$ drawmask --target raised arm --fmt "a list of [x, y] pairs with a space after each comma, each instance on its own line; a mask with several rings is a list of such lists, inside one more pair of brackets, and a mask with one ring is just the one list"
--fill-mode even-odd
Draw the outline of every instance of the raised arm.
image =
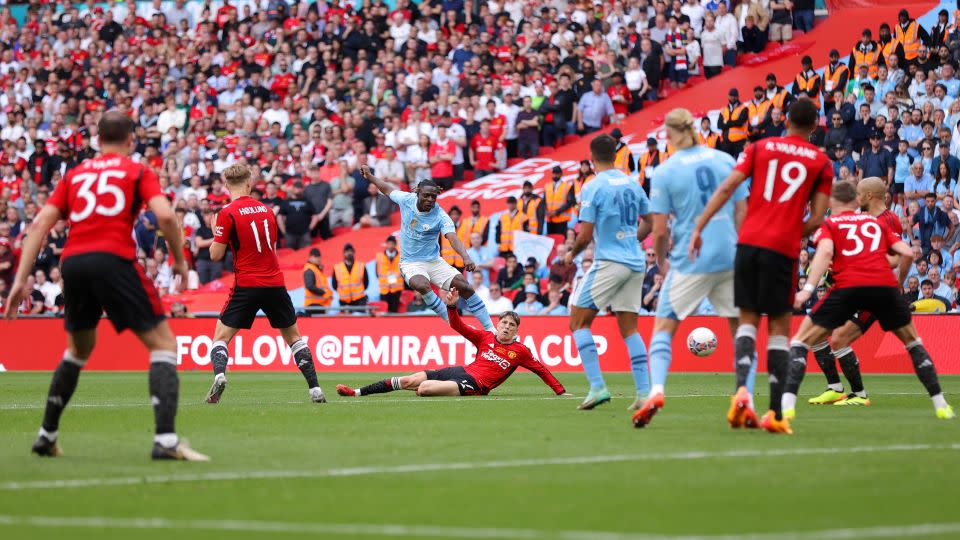
[[468, 254], [466, 249], [456, 232], [449, 232], [444, 235], [458, 255], [460, 255], [464, 262], [464, 269], [468, 272], [473, 272], [476, 267], [475, 263]]
[[449, 322], [450, 327], [465, 338], [471, 343], [478, 347], [485, 332], [465, 323], [460, 317], [456, 307], [459, 299], [459, 292], [455, 289], [453, 289], [444, 296], [444, 301], [447, 305]]
[[360, 168], [361, 175], [370, 182], [376, 185], [380, 192], [389, 197], [392, 192], [397, 188], [393, 185], [374, 176], [370, 167], [366, 165], [362, 165]]

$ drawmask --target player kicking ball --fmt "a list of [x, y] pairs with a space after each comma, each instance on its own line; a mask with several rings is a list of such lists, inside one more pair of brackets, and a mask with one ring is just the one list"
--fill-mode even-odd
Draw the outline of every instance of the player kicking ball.
[[[100, 156], [85, 161], [68, 172], [37, 216], [23, 246], [20, 266], [8, 298], [8, 306], [18, 306], [26, 292], [26, 281], [32, 266], [49, 231], [59, 219], [69, 218], [70, 233], [61, 256], [65, 303], [64, 325], [68, 335], [67, 348], [51, 380], [42, 424], [31, 451], [39, 456], [56, 457], [62, 454], [58, 441], [59, 421], [77, 386], [80, 373], [95, 347], [97, 327], [104, 311], [118, 333], [130, 328], [150, 352], [149, 387], [156, 427], [151, 458], [158, 460], [210, 461], [208, 457], [193, 450], [177, 436], [175, 426], [179, 389], [175, 337], [165, 320], [161, 302], [156, 290], [135, 260], [136, 247], [132, 235], [134, 223], [144, 203], [154, 213], [174, 260], [173, 270], [185, 284], [188, 269], [184, 260], [181, 231], [169, 202], [163, 194], [156, 173], [128, 157], [133, 148], [135, 126], [128, 116], [117, 111], [107, 111], [98, 122]], [[16, 308], [7, 310], [6, 318], [12, 320], [18, 315]]]
[[418, 372], [410, 375], [390, 378], [356, 389], [341, 385], [336, 386], [338, 394], [345, 397], [356, 397], [402, 390], [415, 391], [419, 397], [485, 395], [505, 382], [518, 367], [524, 367], [537, 375], [559, 395], [566, 395], [564, 387], [545, 366], [536, 360], [529, 349], [516, 339], [520, 322], [520, 316], [512, 310], [501, 315], [495, 331], [484, 331], [467, 324], [460, 318], [456, 307], [459, 297], [457, 290], [447, 292], [444, 299], [450, 326], [477, 348], [477, 356], [474, 362], [465, 367], [456, 366]]
[[400, 271], [408, 286], [421, 294], [426, 304], [444, 320], [448, 319], [443, 302], [433, 291], [431, 284], [445, 290], [456, 289], [465, 300], [466, 307], [478, 320], [485, 330], [490, 331], [494, 329], [490, 316], [482, 300], [460, 272], [441, 258], [439, 244], [440, 235], [446, 238], [458, 254], [463, 258], [465, 270], [470, 273], [475, 269], [475, 265], [456, 233], [456, 228], [447, 214], [436, 202], [442, 189], [431, 180], [420, 181], [413, 193], [401, 191], [391, 184], [375, 177], [368, 166], [361, 166], [360, 171], [364, 178], [375, 185], [386, 196], [399, 205], [401, 216], [400, 243]]
[[[664, 391], [672, 354], [671, 343], [681, 321], [696, 311], [706, 297], [719, 315], [728, 318], [732, 336], [737, 332], [739, 310], [734, 306], [733, 269], [738, 227], [746, 210], [747, 189], [741, 184], [703, 232], [704, 246], [698, 258], [692, 261], [687, 255], [689, 237], [696, 219], [722, 179], [728, 177], [736, 162], [727, 154], [699, 144], [693, 116], [685, 109], [675, 109], [667, 115], [665, 121], [667, 136], [676, 153], [655, 170], [651, 185], [651, 209], [653, 244], [660, 268], [667, 268], [664, 262], [672, 241], [673, 250], [669, 252], [669, 270], [660, 294], [650, 349], [649, 366], [651, 385], [649, 397], [631, 418], [635, 427], [644, 428], [665, 404]], [[757, 420], [751, 405], [746, 412], [741, 427], [756, 428]], [[751, 395], [755, 370], [745, 383]], [[671, 232], [670, 215], [675, 216]]]
[[[835, 285], [824, 298], [820, 300], [801, 324], [791, 343], [791, 352], [794, 363], [805, 364], [810, 346], [825, 339], [832, 330], [844, 325], [856, 311], [869, 311], [877, 320], [884, 331], [892, 332], [904, 345], [911, 358], [916, 374], [931, 397], [937, 418], [954, 419], [955, 414], [943, 395], [933, 362], [912, 324], [910, 309], [898, 291], [898, 283], [904, 282], [913, 258], [912, 251], [897, 234], [869, 213], [855, 213], [859, 206], [856, 187], [851, 182], [839, 182], [833, 186], [831, 196], [831, 214], [812, 239], [817, 249], [810, 269], [809, 282], [796, 294], [794, 306], [802, 306], [810, 297], [816, 285], [832, 263]], [[888, 254], [900, 255], [897, 278], [889, 270]]]
[[816, 230], [821, 224], [828, 205], [834, 170], [829, 158], [807, 140], [818, 124], [818, 108], [809, 99], [801, 99], [790, 106], [786, 123], [788, 136], [763, 139], [747, 147], [734, 168], [707, 203], [690, 237], [689, 255], [693, 260], [700, 253], [703, 243], [702, 235], [705, 227], [748, 178], [752, 178], [746, 216], [740, 229], [734, 264], [734, 298], [740, 314], [735, 343], [737, 392], [732, 396], [727, 419], [732, 428], [741, 427], [750, 414], [751, 395], [746, 386], [746, 381], [756, 362], [756, 337], [761, 318], [766, 313], [769, 338], [767, 347], [770, 394], [770, 409], [761, 419], [760, 426], [769, 432], [791, 434], [789, 420], [783, 418], [781, 407], [783, 390], [789, 369], [791, 354], [788, 340], [797, 275], [796, 267], [802, 239]]
[[272, 327], [278, 329], [288, 346], [308, 386], [310, 399], [315, 403], [325, 403], [326, 399], [318, 381], [311, 352], [298, 329], [295, 310], [286, 288], [275, 250], [278, 231], [275, 215], [269, 207], [249, 196], [251, 191], [252, 175], [248, 166], [236, 164], [226, 168], [222, 173], [232, 200], [218, 214], [214, 234], [214, 240], [209, 249], [211, 260], [218, 261], [224, 257], [228, 246], [233, 252], [235, 272], [235, 284], [216, 324], [211, 360], [215, 375], [214, 381], [205, 399], [206, 403], [214, 404], [220, 401], [227, 385], [226, 374], [228, 361], [227, 345], [241, 329], [250, 329], [259, 310], [263, 310]]
[[[869, 311], [860, 311], [842, 326], [832, 331], [829, 343], [825, 340], [811, 346], [816, 361], [827, 380], [827, 389], [819, 395], [808, 400], [811, 405], [867, 406], [871, 404], [864, 387], [857, 357], [850, 344], [860, 338], [877, 320]], [[887, 209], [885, 198], [886, 188], [884, 181], [876, 177], [862, 179], [857, 185], [857, 192], [861, 210], [875, 217], [896, 235], [902, 234], [902, 225], [896, 214]], [[796, 415], [796, 396], [806, 369], [805, 358], [803, 362], [791, 362], [782, 402], [784, 416], [792, 420]], [[850, 393], [845, 393], [837, 369], [837, 362], [850, 386]], [[888, 258], [892, 267], [897, 267], [899, 257], [891, 254]]]
[[649, 201], [640, 184], [614, 166], [618, 141], [608, 135], [599, 135], [590, 142], [591, 159], [597, 172], [593, 180], [582, 189], [580, 217], [581, 230], [565, 261], [569, 265], [591, 242], [595, 243], [594, 262], [574, 296], [570, 326], [590, 387], [589, 393], [579, 406], [579, 410], [590, 410], [611, 400], [600, 368], [597, 348], [590, 328], [600, 308], [608, 307], [616, 316], [620, 333], [627, 348], [637, 397], [631, 408], [640, 406], [649, 392], [646, 348], [637, 331], [637, 315], [641, 307], [645, 264], [640, 242], [650, 231]]

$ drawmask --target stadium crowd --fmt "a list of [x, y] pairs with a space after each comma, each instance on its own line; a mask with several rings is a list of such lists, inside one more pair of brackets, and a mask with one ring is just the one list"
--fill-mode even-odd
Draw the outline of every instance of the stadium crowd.
[[[592, 133], [676, 89], [735, 65], [740, 55], [757, 53], [813, 27], [813, 1], [639, 0], [596, 1], [445, 0], [364, 2], [358, 10], [352, 2], [218, 1], [89, 2], [69, 5], [33, 0], [23, 23], [0, 10], [0, 170], [0, 299], [12, 277], [21, 240], [57, 182], [76, 164], [97, 152], [96, 120], [104, 110], [117, 108], [138, 121], [136, 158], [155, 169], [181, 220], [198, 286], [220, 278], [231, 266], [208, 257], [216, 211], [229, 200], [219, 173], [234, 162], [246, 162], [261, 171], [254, 195], [276, 207], [285, 247], [297, 249], [351, 229], [388, 225], [395, 207], [359, 174], [359, 166], [369, 163], [378, 177], [411, 188], [427, 177], [446, 187], [503, 169], [510, 160], [534, 156], [571, 138]], [[958, 246], [957, 176], [960, 172], [956, 66], [960, 35], [948, 16], [927, 30], [909, 18], [855, 44], [848, 64], [833, 61], [822, 76], [808, 58], [793, 84], [768, 78], [745, 104], [734, 91], [715, 125], [704, 119], [702, 141], [736, 154], [747, 141], [782, 134], [784, 107], [803, 94], [823, 104], [830, 123], [815, 135], [829, 152], [839, 176], [880, 176], [890, 178], [893, 209], [905, 216], [907, 234], [924, 255], [927, 269], [917, 268], [917, 292], [939, 271], [935, 292], [953, 304], [957, 293], [953, 256]], [[586, 162], [576, 182], [551, 186], [540, 196], [529, 185], [498, 219], [471, 208], [455, 218], [482, 271], [473, 277], [493, 314], [513, 304], [523, 313], [565, 314], [570, 292], [592, 260], [586, 253], [574, 268], [557, 268], [562, 255], [543, 268], [510, 257], [512, 230], [560, 234], [568, 247], [573, 241], [577, 193], [591, 173]], [[329, 275], [307, 268], [307, 303], [323, 307], [335, 290], [341, 304], [365, 304], [358, 287], [376, 278], [389, 311], [416, 311], [419, 302], [396, 280], [389, 243], [369, 278], [344, 257]], [[55, 312], [62, 306], [57, 259], [69, 230], [63, 222], [56, 227], [36, 264], [36, 295], [19, 308], [30, 313]], [[166, 246], [149, 211], [143, 214], [136, 230], [140, 262], [163, 294], [172, 278]], [[635, 156], [625, 149], [623, 163], [643, 181], [667, 154], [653, 143], [646, 152]], [[650, 269], [643, 304], [652, 310], [660, 285], [658, 272]], [[456, 267], [456, 254], [444, 244], [443, 256]]]

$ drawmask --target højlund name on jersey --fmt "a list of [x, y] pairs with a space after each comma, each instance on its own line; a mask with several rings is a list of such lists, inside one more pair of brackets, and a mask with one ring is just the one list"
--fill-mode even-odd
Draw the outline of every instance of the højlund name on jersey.
[[771, 142], [764, 142], [764, 149], [772, 151], [777, 151], [796, 156], [804, 157], [810, 159], [815, 159], [817, 156], [817, 150], [789, 143], [771, 141]]
[[254, 214], [267, 213], [268, 211], [267, 206], [259, 205], [261, 206], [242, 207], [238, 209], [239, 213], [242, 215], [249, 215]]

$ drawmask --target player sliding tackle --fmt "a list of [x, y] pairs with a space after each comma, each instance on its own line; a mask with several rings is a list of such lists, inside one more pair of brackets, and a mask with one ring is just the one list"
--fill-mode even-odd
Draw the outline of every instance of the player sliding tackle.
[[[910, 309], [898, 291], [898, 283], [903, 283], [909, 270], [913, 256], [911, 249], [889, 228], [870, 214], [858, 212], [857, 189], [851, 182], [840, 182], [832, 187], [831, 204], [832, 214], [813, 237], [817, 250], [811, 266], [808, 283], [795, 296], [794, 307], [800, 307], [809, 299], [816, 285], [832, 263], [835, 285], [804, 319], [791, 344], [793, 366], [805, 366], [810, 346], [825, 339], [832, 330], [843, 325], [858, 311], [869, 311], [877, 320], [883, 330], [892, 332], [905, 346], [911, 358], [916, 374], [932, 398], [936, 415], [939, 419], [953, 419], [955, 413], [942, 394], [934, 364], [912, 324]], [[887, 254], [900, 255], [897, 279], [890, 271]], [[804, 372], [797, 371], [797, 388]], [[784, 394], [784, 401], [789, 397], [795, 400], [795, 394]]]
[[[728, 154], [699, 145], [693, 116], [685, 109], [675, 109], [667, 115], [665, 121], [667, 136], [676, 153], [654, 172], [651, 188], [651, 206], [654, 247], [661, 268], [666, 268], [665, 260], [670, 244], [669, 269], [660, 295], [650, 348], [650, 370], [651, 386], [649, 398], [633, 416], [634, 427], [644, 428], [664, 405], [664, 388], [671, 360], [671, 341], [681, 321], [696, 311], [706, 297], [719, 315], [728, 318], [732, 334], [736, 334], [738, 311], [734, 304], [733, 267], [737, 231], [746, 211], [747, 189], [742, 185], [738, 186], [731, 200], [727, 201], [704, 231], [704, 247], [699, 258], [692, 262], [687, 255], [687, 247], [694, 224], [721, 179], [726, 178], [734, 168], [734, 160]], [[757, 427], [757, 420], [751, 406], [747, 411], [742, 423], [743, 427]], [[753, 370], [745, 383], [751, 395], [755, 375]], [[670, 215], [674, 216], [671, 236]]]
[[560, 396], [566, 394], [563, 385], [552, 375], [548, 369], [534, 358], [530, 350], [516, 339], [520, 321], [519, 315], [512, 311], [504, 313], [500, 318], [495, 331], [482, 331], [464, 323], [458, 314], [456, 307], [460, 295], [454, 290], [445, 294], [448, 318], [451, 327], [477, 348], [477, 356], [474, 362], [465, 367], [458, 366], [418, 372], [410, 375], [390, 378], [356, 389], [341, 385], [336, 386], [338, 394], [346, 397], [363, 396], [402, 390], [415, 391], [420, 397], [485, 395], [502, 384], [519, 367], [523, 367], [535, 373]]
[[307, 383], [311, 400], [316, 403], [325, 403], [325, 396], [319, 385], [311, 352], [307, 344], [301, 337], [296, 320], [296, 313], [286, 288], [275, 250], [278, 228], [274, 213], [264, 204], [250, 197], [253, 177], [248, 166], [235, 164], [222, 171], [232, 200], [218, 214], [210, 256], [213, 261], [222, 260], [229, 245], [234, 255], [235, 277], [234, 287], [216, 325], [211, 356], [215, 377], [205, 401], [212, 404], [219, 402], [226, 386], [225, 374], [228, 362], [227, 345], [241, 329], [250, 329], [259, 310], [264, 312], [273, 328], [279, 329]]
[[456, 233], [455, 226], [445, 211], [435, 202], [442, 189], [431, 180], [420, 181], [413, 193], [401, 191], [389, 183], [376, 178], [368, 166], [360, 166], [361, 174], [400, 207], [401, 217], [400, 242], [400, 271], [409, 287], [421, 293], [426, 304], [444, 320], [448, 319], [443, 303], [433, 291], [431, 283], [444, 290], [456, 289], [465, 300], [467, 309], [476, 317], [486, 331], [490, 331], [494, 328], [489, 314], [483, 302], [461, 273], [440, 257], [439, 238], [441, 234], [449, 241], [453, 248], [463, 259], [466, 272], [473, 272], [475, 265]]

